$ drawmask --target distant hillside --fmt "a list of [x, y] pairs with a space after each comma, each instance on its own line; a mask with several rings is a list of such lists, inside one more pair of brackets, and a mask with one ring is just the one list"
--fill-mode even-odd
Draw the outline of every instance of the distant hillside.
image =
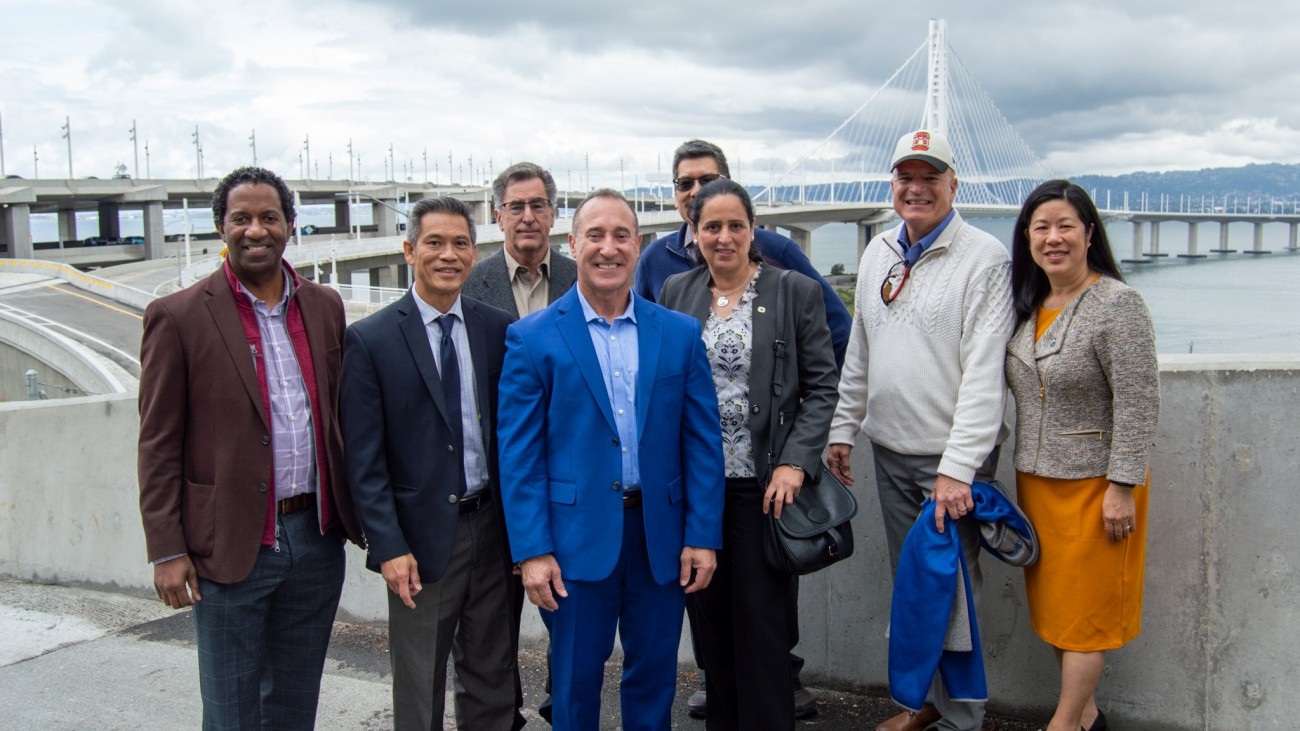
[[1300, 196], [1300, 164], [1283, 164], [1271, 163], [1250, 165], [1234, 168], [1211, 168], [1194, 171], [1139, 172], [1116, 176], [1081, 175], [1070, 179], [1090, 192], [1095, 191], [1100, 203], [1104, 203], [1105, 193], [1109, 189], [1113, 205], [1121, 204], [1124, 192], [1128, 192], [1131, 205], [1135, 205], [1144, 192], [1153, 203], [1163, 194], [1176, 202], [1182, 196], [1198, 200], [1204, 197], [1217, 199], [1218, 205], [1223, 205], [1224, 196], [1231, 198], [1259, 198], [1292, 201]]

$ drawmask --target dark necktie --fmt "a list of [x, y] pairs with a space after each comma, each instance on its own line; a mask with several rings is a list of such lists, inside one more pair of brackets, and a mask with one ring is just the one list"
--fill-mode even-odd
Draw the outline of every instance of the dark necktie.
[[[456, 348], [452, 334], [457, 316], [450, 314], [446, 314], [438, 318], [442, 335], [440, 346], [440, 378], [443, 389], [445, 406], [453, 440], [459, 453], [464, 448], [461, 401], [460, 374]], [[466, 491], [462, 456], [460, 473], [460, 493], [462, 497]]]

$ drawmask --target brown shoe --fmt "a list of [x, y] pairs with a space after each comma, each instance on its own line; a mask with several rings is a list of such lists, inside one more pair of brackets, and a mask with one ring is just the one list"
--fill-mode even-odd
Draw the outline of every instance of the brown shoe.
[[922, 731], [941, 719], [940, 714], [934, 706], [926, 704], [919, 712], [905, 711], [887, 720], [876, 727], [876, 731]]

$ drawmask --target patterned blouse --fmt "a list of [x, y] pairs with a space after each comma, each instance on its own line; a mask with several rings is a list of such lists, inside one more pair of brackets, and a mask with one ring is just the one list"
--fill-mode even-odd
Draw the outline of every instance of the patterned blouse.
[[752, 302], [756, 294], [757, 271], [728, 317], [723, 319], [712, 310], [703, 328], [702, 336], [711, 365], [714, 384], [718, 397], [726, 475], [727, 478], [751, 478], [755, 476], [754, 463], [749, 422], [749, 389], [750, 370], [753, 351], [752, 322]]

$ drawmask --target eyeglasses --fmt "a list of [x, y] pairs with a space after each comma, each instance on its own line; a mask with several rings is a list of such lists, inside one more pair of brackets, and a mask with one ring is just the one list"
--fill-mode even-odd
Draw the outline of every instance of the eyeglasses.
[[515, 200], [504, 203], [501, 208], [512, 216], [521, 216], [524, 212], [525, 208], [529, 208], [535, 216], [539, 217], [550, 211], [551, 203], [548, 199], [542, 198], [535, 198], [527, 201]]
[[891, 267], [881, 284], [880, 293], [883, 303], [887, 306], [897, 299], [908, 279], [912, 266], [904, 260], [900, 260]]
[[692, 190], [695, 186], [697, 182], [702, 186], [715, 180], [726, 178], [726, 176], [721, 174], [705, 174], [696, 178], [686, 177], [677, 177], [672, 180], [676, 190], [680, 192], [687, 192]]

